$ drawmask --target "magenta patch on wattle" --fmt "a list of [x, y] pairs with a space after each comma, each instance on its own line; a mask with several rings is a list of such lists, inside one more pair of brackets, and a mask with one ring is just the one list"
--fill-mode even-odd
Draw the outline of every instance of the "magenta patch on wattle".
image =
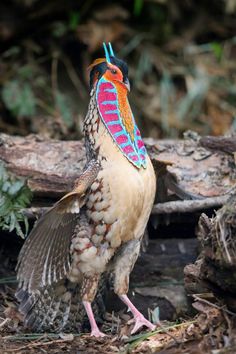
[[132, 155], [131, 158], [133, 161], [138, 161], [138, 156], [136, 155]]
[[143, 160], [145, 160], [145, 156], [142, 154], [140, 154], [140, 158]]
[[122, 125], [116, 124], [109, 126], [109, 130], [113, 136], [114, 135], [117, 133], [122, 131], [123, 130], [121, 126]]
[[143, 141], [142, 140], [138, 140], [138, 148], [141, 149], [144, 145]]
[[102, 92], [106, 90], [112, 90], [114, 87], [112, 83], [110, 82], [103, 82], [102, 86], [100, 86], [101, 93]]
[[129, 146], [125, 146], [124, 148], [121, 149], [127, 154], [135, 152], [134, 151], [133, 147], [131, 145], [127, 145]]
[[128, 140], [127, 136], [123, 135], [119, 136], [116, 138], [117, 143], [120, 145], [128, 142]]
[[118, 114], [104, 114], [103, 117], [104, 121], [107, 123], [115, 121], [119, 121], [119, 117]]
[[104, 111], [107, 112], [108, 111], [112, 111], [117, 109], [117, 106], [114, 104], [106, 104], [101, 106], [104, 106]]
[[115, 101], [117, 99], [116, 94], [111, 92], [107, 92], [103, 90], [102, 92], [102, 89], [99, 93], [99, 103], [101, 103], [105, 101]]

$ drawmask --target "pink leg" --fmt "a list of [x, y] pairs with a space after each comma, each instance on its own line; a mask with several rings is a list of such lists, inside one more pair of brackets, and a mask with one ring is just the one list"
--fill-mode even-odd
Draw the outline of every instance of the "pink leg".
[[91, 336], [99, 337], [103, 337], [106, 335], [100, 331], [95, 320], [93, 312], [91, 305], [91, 303], [87, 301], [83, 301], [83, 304], [85, 308], [86, 312], [88, 316], [91, 328]]
[[139, 330], [142, 326], [145, 326], [153, 331], [155, 329], [155, 325], [153, 324], [144, 317], [133, 304], [126, 295], [119, 295], [120, 299], [126, 304], [133, 315], [135, 320], [135, 324], [133, 330], [132, 328], [131, 334], [133, 334]]

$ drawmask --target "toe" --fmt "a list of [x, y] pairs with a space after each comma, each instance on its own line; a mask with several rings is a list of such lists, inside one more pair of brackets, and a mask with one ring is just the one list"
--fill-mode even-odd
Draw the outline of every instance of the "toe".
[[98, 338], [100, 338], [106, 336], [104, 333], [98, 330], [94, 330], [91, 332], [91, 336]]
[[141, 318], [136, 318], [135, 324], [133, 330], [132, 328], [131, 334], [133, 334], [137, 332], [140, 328], [144, 326], [148, 328], [152, 331], [156, 328], [154, 324], [153, 324], [149, 321], [144, 318], [145, 317], [139, 317]]

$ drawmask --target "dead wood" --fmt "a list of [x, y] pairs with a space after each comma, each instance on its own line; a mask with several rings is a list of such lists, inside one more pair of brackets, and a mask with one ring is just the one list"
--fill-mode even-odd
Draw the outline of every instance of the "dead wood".
[[81, 172], [85, 163], [85, 150], [81, 141], [63, 141], [46, 139], [42, 139], [36, 135], [30, 135], [26, 137], [12, 136], [4, 134], [0, 134], [0, 157], [7, 167], [8, 170], [12, 172], [17, 176], [26, 178], [28, 185], [33, 192], [35, 196], [46, 196], [50, 198], [64, 194], [72, 188], [74, 181]]
[[185, 280], [186, 290], [191, 294], [195, 293], [196, 294], [211, 292], [222, 301], [223, 305], [227, 305], [236, 315], [236, 194], [232, 194], [228, 199], [224, 206], [216, 212], [215, 218], [210, 219], [204, 214], [202, 214], [199, 220], [197, 235], [201, 245], [201, 252], [199, 258], [195, 264], [186, 266], [185, 269]]
[[[158, 179], [156, 204], [153, 209], [154, 213], [188, 212], [222, 205], [225, 200], [225, 196], [235, 183], [235, 164], [233, 156], [209, 151], [190, 140], [161, 140], [145, 139], [146, 145], [152, 160]], [[27, 183], [35, 197], [43, 197], [49, 199], [57, 198], [71, 189], [75, 180], [81, 172], [85, 164], [85, 150], [81, 141], [62, 141], [42, 138], [36, 135], [30, 135], [26, 137], [12, 136], [0, 133], [0, 158], [5, 164], [8, 170], [19, 176], [27, 179]], [[183, 202], [175, 200], [186, 200]], [[33, 207], [38, 205], [34, 203]]]
[[155, 204], [153, 207], [152, 213], [155, 214], [159, 214], [180, 213], [189, 213], [205, 209], [208, 209], [221, 206], [227, 201], [228, 197], [228, 195], [224, 195], [222, 196], [214, 197], [210, 198], [206, 198], [198, 200], [189, 200], [173, 201], [162, 203]]
[[227, 153], [232, 153], [236, 152], [236, 137], [218, 137], [210, 136], [207, 136], [200, 138], [199, 143], [201, 146], [207, 149], [209, 149], [213, 151], [219, 151]]

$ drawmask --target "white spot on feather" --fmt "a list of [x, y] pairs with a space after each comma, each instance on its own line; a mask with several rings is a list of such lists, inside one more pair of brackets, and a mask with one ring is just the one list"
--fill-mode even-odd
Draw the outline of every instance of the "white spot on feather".
[[84, 250], [83, 251], [80, 255], [80, 260], [84, 262], [91, 261], [91, 259], [95, 256], [97, 252], [97, 248], [95, 246], [91, 246], [93, 247], [90, 247]]
[[104, 224], [100, 225], [102, 224], [98, 225], [97, 225], [95, 229], [95, 232], [99, 235], [104, 235], [106, 230], [106, 225]]

